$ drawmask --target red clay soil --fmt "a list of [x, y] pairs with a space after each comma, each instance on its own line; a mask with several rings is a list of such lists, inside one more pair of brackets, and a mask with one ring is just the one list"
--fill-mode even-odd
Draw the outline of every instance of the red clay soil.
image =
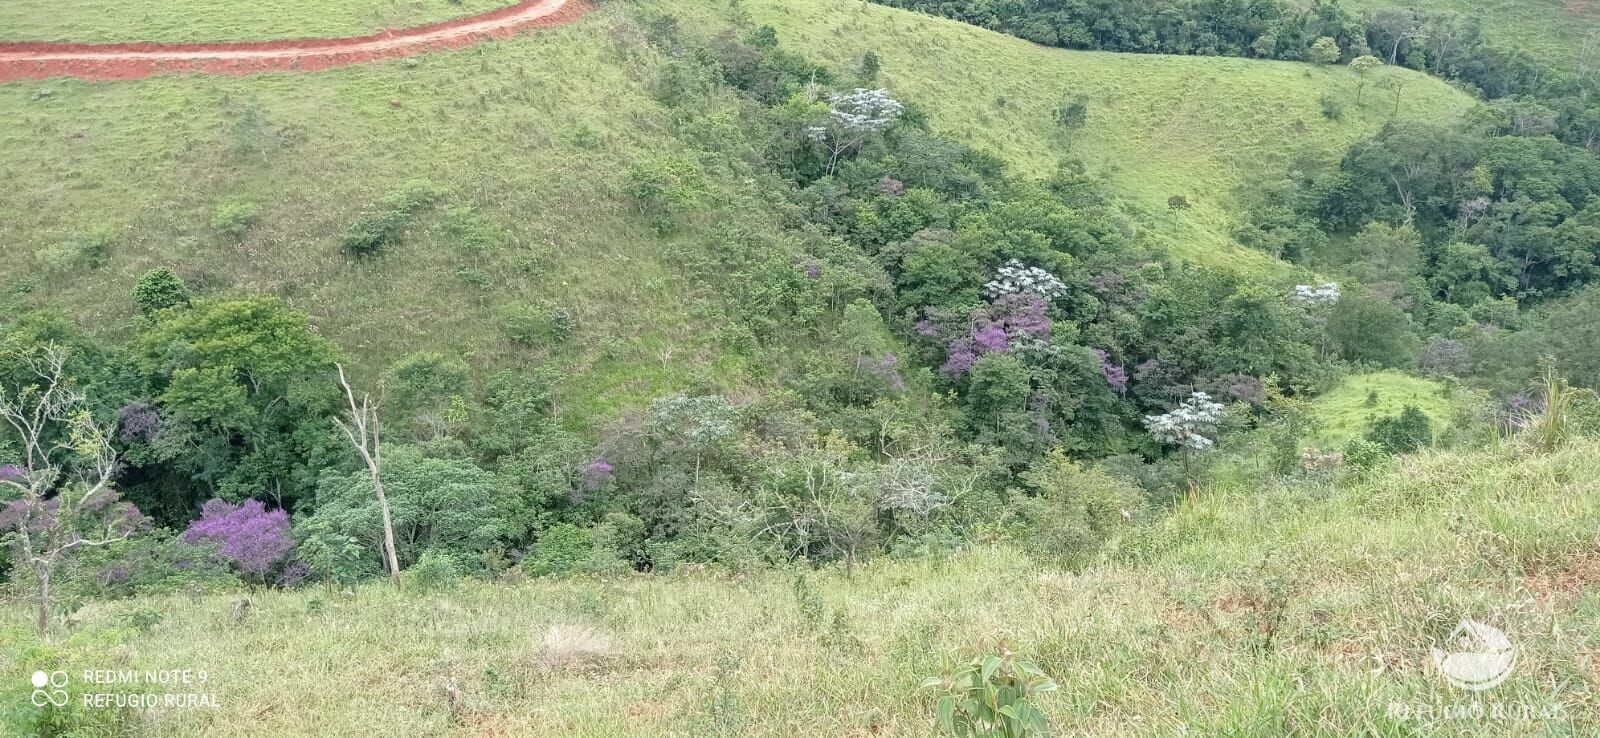
[[165, 44], [141, 43], [83, 44], [40, 42], [0, 42], [0, 81], [68, 76], [89, 80], [131, 80], [164, 73], [203, 73], [245, 75], [268, 71], [313, 71], [410, 56], [428, 51], [462, 48], [486, 39], [510, 37], [530, 28], [548, 27], [575, 21], [590, 9], [589, 0], [524, 0], [514, 5], [479, 15], [419, 27], [350, 38], [221, 43]]

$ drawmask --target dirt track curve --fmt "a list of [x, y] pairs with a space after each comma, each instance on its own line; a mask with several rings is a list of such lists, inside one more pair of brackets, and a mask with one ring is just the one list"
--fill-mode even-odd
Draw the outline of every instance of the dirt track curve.
[[511, 37], [527, 29], [559, 25], [576, 20], [590, 9], [589, 0], [526, 0], [488, 13], [413, 28], [387, 31], [362, 37], [246, 42], [164, 44], [142, 43], [83, 44], [44, 42], [0, 42], [0, 81], [67, 76], [90, 80], [131, 80], [164, 73], [202, 73], [244, 75], [267, 71], [314, 71], [412, 55], [434, 50], [462, 48], [486, 39]]

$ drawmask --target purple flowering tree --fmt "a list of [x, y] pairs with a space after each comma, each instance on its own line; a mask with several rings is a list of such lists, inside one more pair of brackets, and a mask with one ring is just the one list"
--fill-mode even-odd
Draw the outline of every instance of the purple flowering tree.
[[160, 426], [160, 418], [156, 409], [146, 402], [135, 402], [120, 408], [118, 415], [120, 430], [119, 438], [125, 443], [140, 442], [148, 443], [154, 438]]
[[187, 543], [211, 542], [217, 545], [219, 553], [231, 562], [242, 572], [256, 581], [265, 582], [269, 572], [286, 560], [293, 547], [288, 514], [282, 510], [267, 510], [261, 501], [250, 499], [236, 505], [216, 498], [203, 504], [201, 517], [192, 523], [182, 536]]
[[70, 385], [65, 374], [66, 351], [53, 346], [13, 356], [32, 375], [25, 386], [0, 389], [0, 418], [20, 442], [22, 463], [0, 467], [0, 493], [9, 497], [0, 509], [0, 531], [17, 549], [16, 563], [34, 577], [37, 629], [42, 634], [48, 629], [52, 579], [59, 566], [85, 547], [105, 546], [126, 539], [148, 522], [131, 504], [120, 502], [112, 481], [118, 467], [109, 429], [99, 424], [89, 411], [86, 397]]
[[615, 465], [603, 457], [596, 459], [580, 468], [577, 488], [572, 491], [571, 500], [573, 504], [582, 504], [587, 494], [601, 490], [615, 478]]
[[1101, 364], [1101, 372], [1110, 387], [1119, 394], [1127, 392], [1128, 376], [1124, 366], [1112, 362], [1107, 351], [1100, 349], [1093, 349]]
[[993, 303], [974, 310], [963, 325], [951, 330], [944, 329], [932, 320], [919, 321], [916, 328], [919, 333], [939, 341], [947, 341], [947, 360], [940, 370], [947, 377], [956, 378], [966, 374], [981, 355], [992, 353], [1003, 353], [1030, 345], [1048, 343], [1051, 333], [1051, 323], [1047, 315], [1047, 304], [1044, 297], [1030, 292], [1002, 294]]

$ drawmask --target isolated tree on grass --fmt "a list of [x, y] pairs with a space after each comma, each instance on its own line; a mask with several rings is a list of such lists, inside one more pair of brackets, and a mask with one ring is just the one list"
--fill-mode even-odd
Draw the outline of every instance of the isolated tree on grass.
[[1393, 93], [1394, 97], [1394, 106], [1390, 117], [1397, 117], [1400, 110], [1400, 106], [1402, 99], [1405, 82], [1404, 78], [1392, 76], [1383, 79], [1378, 82], [1380, 87]]
[[1363, 55], [1352, 60], [1348, 67], [1357, 74], [1358, 79], [1356, 104], [1360, 106], [1364, 88], [1372, 71], [1377, 68], [1383, 66], [1383, 62], [1376, 57], [1369, 55]]
[[29, 374], [22, 387], [0, 390], [0, 415], [20, 445], [21, 465], [0, 466], [0, 490], [16, 495], [0, 511], [0, 530], [15, 544], [20, 562], [34, 576], [36, 592], [36, 628], [41, 635], [48, 630], [52, 582], [59, 567], [83, 547], [105, 546], [128, 538], [145, 520], [131, 504], [120, 502], [111, 482], [118, 466], [109, 431], [92, 417], [84, 394], [72, 387], [65, 374], [66, 351], [52, 346], [14, 355], [13, 359]]
[[336, 363], [340, 384], [345, 392], [351, 414], [348, 419], [335, 418], [334, 422], [360, 454], [368, 469], [379, 504], [383, 529], [383, 555], [393, 583], [397, 588], [401, 586], [400, 571], [396, 549], [391, 510], [381, 482], [381, 466], [382, 462], [378, 407], [365, 392], [358, 401], [341, 365]]

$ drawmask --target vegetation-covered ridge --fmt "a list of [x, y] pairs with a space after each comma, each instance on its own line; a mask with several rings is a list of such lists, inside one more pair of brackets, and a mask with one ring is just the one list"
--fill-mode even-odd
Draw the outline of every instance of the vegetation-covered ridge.
[[[1286, 278], [1280, 264], [1238, 244], [1240, 194], [1262, 174], [1284, 170], [1303, 157], [1334, 159], [1351, 143], [1394, 119], [1447, 123], [1470, 107], [1470, 97], [1411, 71], [1381, 70], [1370, 81], [1349, 70], [1327, 66], [1213, 58], [1056, 51], [938, 18], [848, 0], [752, 1], [726, 13], [709, 13], [716, 6], [678, 3], [651, 6], [689, 18], [732, 16], [775, 26], [784, 42], [837, 66], [849, 65], [869, 50], [882, 60], [884, 82], [919, 101], [938, 130], [963, 143], [1000, 154], [1020, 170], [1035, 175], [1050, 171], [1062, 156], [1078, 157], [1109, 179], [1113, 196], [1139, 215], [1136, 224], [1169, 252], [1191, 262]], [[1407, 93], [1399, 105], [1369, 91], [1357, 105], [1358, 87], [1391, 77], [1404, 84]], [[1322, 114], [1330, 103], [1343, 111], [1336, 120]], [[1188, 207], [1169, 208], [1173, 197], [1182, 197]]]

